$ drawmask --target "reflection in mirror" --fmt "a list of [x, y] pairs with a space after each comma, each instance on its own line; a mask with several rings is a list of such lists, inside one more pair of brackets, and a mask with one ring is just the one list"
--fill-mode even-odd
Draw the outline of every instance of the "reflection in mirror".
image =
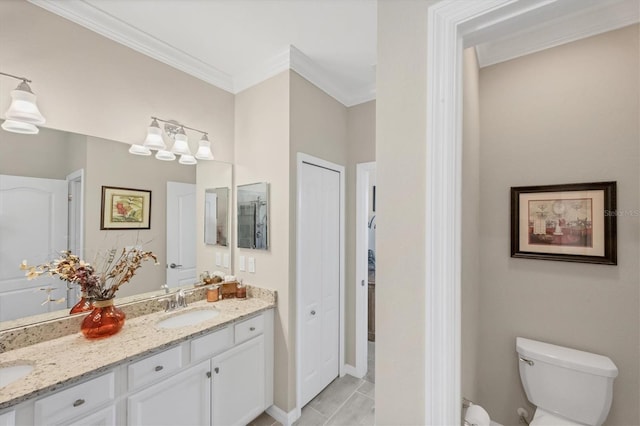
[[268, 183], [257, 183], [248, 185], [239, 185], [237, 189], [237, 222], [238, 248], [268, 249]]
[[205, 244], [209, 245], [228, 246], [229, 212], [229, 197], [230, 187], [220, 187], [205, 190], [205, 228], [204, 232], [205, 240]]
[[[0, 131], [0, 185], [27, 188], [31, 181], [58, 181], [61, 186], [60, 203], [49, 203], [36, 197], [26, 200], [14, 199], [20, 191], [10, 190], [1, 195], [11, 197], [0, 201], [4, 208], [11, 206], [11, 216], [0, 215], [0, 330], [11, 328], [16, 318], [25, 318], [18, 321], [22, 325], [67, 315], [77, 296], [75, 288], [67, 291], [66, 283], [44, 276], [28, 282], [19, 266], [24, 258], [31, 264], [38, 264], [55, 259], [60, 251], [69, 249], [91, 263], [93, 254], [101, 250], [138, 245], [157, 254], [160, 265], [141, 268], [133, 279], [117, 292], [117, 303], [131, 297], [138, 299], [155, 294], [166, 281], [167, 245], [167, 222], [166, 217], [167, 181], [196, 183], [196, 167], [158, 161], [151, 157], [132, 156], [128, 152], [128, 144], [87, 136], [41, 128], [39, 135], [24, 135]], [[151, 230], [100, 230], [101, 188], [103, 186], [132, 187], [152, 191]], [[227, 181], [205, 181], [205, 187], [231, 187], [231, 164], [214, 162], [229, 170]], [[67, 219], [60, 219], [58, 225], [50, 226], [53, 213]], [[63, 303], [43, 303], [49, 296], [53, 299], [67, 298]], [[50, 233], [43, 226], [61, 235], [51, 243]], [[67, 209], [67, 195], [71, 194], [72, 205]], [[20, 294], [19, 300], [7, 296], [11, 294]], [[228, 252], [230, 257], [230, 247], [220, 247]], [[39, 313], [46, 316], [30, 317]], [[20, 183], [12, 182], [16, 176]], [[31, 193], [43, 193], [39, 190]]]

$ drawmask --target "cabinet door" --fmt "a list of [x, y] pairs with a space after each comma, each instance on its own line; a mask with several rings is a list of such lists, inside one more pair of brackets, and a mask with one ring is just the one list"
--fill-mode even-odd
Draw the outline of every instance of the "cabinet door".
[[209, 425], [211, 410], [211, 378], [210, 361], [205, 361], [161, 382], [135, 393], [128, 398], [128, 425], [152, 425], [156, 426], [165, 425], [171, 426], [180, 425]]
[[214, 370], [212, 387], [213, 391], [213, 400], [212, 413], [214, 426], [246, 425], [265, 410], [265, 361], [264, 336], [260, 335], [214, 358], [212, 364]]
[[15, 424], [15, 411], [9, 411], [2, 414], [0, 414], [0, 426], [14, 426]]

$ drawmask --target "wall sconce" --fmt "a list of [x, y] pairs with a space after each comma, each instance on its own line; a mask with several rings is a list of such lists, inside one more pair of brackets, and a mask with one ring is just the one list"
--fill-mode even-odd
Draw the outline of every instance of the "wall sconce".
[[5, 120], [1, 126], [5, 130], [10, 132], [26, 134], [36, 134], [40, 131], [36, 125], [41, 125], [45, 123], [45, 119], [40, 112], [36, 104], [36, 97], [33, 93], [28, 83], [31, 83], [31, 80], [2, 72], [0, 74], [17, 79], [22, 81], [17, 88], [11, 91], [12, 102], [9, 108], [5, 114]]
[[[214, 158], [211, 149], [211, 145], [206, 132], [184, 125], [173, 120], [165, 120], [152, 116], [152, 121], [150, 126], [148, 127], [147, 136], [143, 144], [132, 144], [128, 152], [135, 155], [150, 156], [153, 151], [157, 151], [155, 157], [156, 159], [164, 161], [172, 161], [176, 159], [176, 155], [180, 155], [179, 164], [192, 165], [197, 164], [197, 160], [213, 160]], [[185, 129], [193, 130], [202, 134], [199, 144], [199, 148], [194, 156], [191, 152], [188, 145], [188, 139], [185, 132]], [[164, 141], [163, 132], [159, 125], [159, 121], [164, 123], [164, 132], [168, 138], [174, 141], [173, 146], [169, 150]]]

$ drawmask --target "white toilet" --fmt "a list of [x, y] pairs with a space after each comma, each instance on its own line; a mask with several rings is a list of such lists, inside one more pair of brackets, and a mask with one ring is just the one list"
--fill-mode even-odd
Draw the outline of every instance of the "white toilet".
[[538, 407], [530, 424], [531, 426], [562, 425], [601, 425], [606, 419], [611, 406], [613, 393], [613, 382], [618, 373], [617, 367], [608, 357], [523, 338], [517, 336], [516, 347], [519, 357], [519, 370], [522, 383], [529, 401]]

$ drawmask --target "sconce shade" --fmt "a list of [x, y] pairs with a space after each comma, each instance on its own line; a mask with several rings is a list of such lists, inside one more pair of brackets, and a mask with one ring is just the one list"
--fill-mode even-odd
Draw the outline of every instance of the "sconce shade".
[[162, 132], [157, 121], [158, 120], [153, 119], [152, 123], [148, 128], [147, 136], [144, 145], [147, 149], [152, 150], [165, 150], [166, 146], [163, 140], [162, 136]]
[[210, 147], [210, 143], [206, 134], [205, 133], [199, 142], [199, 147], [194, 157], [201, 160], [213, 160], [214, 158]]
[[188, 140], [186, 134], [184, 134], [184, 130], [182, 130], [182, 133], [179, 132], [175, 134], [175, 142], [171, 150], [174, 154], [191, 156], [192, 155], [188, 146]]
[[39, 128], [32, 124], [24, 122], [6, 119], [1, 126], [4, 130], [15, 133], [26, 134], [39, 134]]
[[187, 165], [193, 165], [197, 164], [197, 162], [195, 158], [191, 155], [181, 155], [179, 161], [180, 164]]
[[155, 156], [156, 159], [164, 161], [171, 161], [175, 160], [176, 157], [172, 152], [164, 150], [159, 150]]
[[36, 96], [32, 93], [28, 84], [23, 80], [15, 90], [11, 91], [12, 102], [5, 115], [6, 120], [19, 121], [35, 125], [41, 125], [45, 123], [45, 119], [40, 112], [36, 104]]
[[129, 150], [129, 153], [136, 155], [146, 156], [150, 156], [152, 153], [150, 149], [142, 145], [136, 144], [132, 144]]

